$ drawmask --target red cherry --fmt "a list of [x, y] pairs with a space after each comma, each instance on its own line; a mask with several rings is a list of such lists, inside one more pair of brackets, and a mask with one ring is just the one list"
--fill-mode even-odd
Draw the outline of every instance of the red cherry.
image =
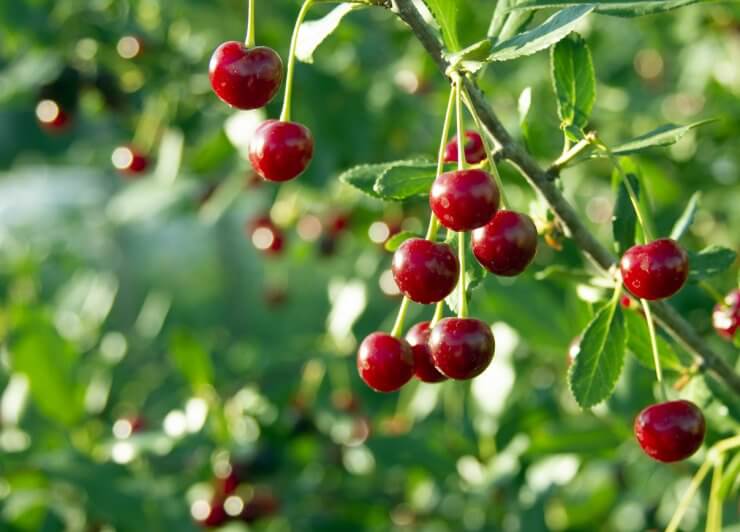
[[512, 211], [503, 210], [497, 212], [491, 221], [487, 225], [472, 231], [472, 250], [481, 265], [494, 274], [502, 276], [514, 276], [522, 273], [535, 256], [537, 245], [537, 230], [531, 218], [525, 214]]
[[251, 523], [263, 518], [276, 514], [279, 510], [279, 501], [271, 491], [263, 490], [256, 492], [250, 500], [246, 502], [240, 516], [240, 520], [247, 523]]
[[442, 300], [454, 290], [459, 273], [459, 266], [457, 258], [451, 248], [446, 244], [433, 242], [419, 238], [414, 238], [404, 241], [394, 254], [392, 265], [392, 272], [397, 285], [402, 292], [413, 301], [424, 304], [434, 303]]
[[238, 41], [229, 41], [222, 44], [214, 51], [209, 64], [209, 74], [212, 87], [217, 96], [226, 103], [234, 107], [245, 110], [259, 108], [264, 106], [271, 101], [279, 89], [283, 76], [283, 66], [279, 55], [269, 47], [260, 47], [248, 48]]
[[649, 300], [655, 300], [669, 297], [679, 291], [686, 281], [689, 270], [688, 255], [673, 239], [660, 239], [645, 245], [636, 245], [627, 250], [620, 261], [620, 267], [625, 287], [636, 297]]
[[[465, 131], [465, 143], [464, 150], [467, 163], [472, 164], [477, 164], [486, 158], [486, 154], [483, 142], [481, 136], [475, 131]], [[444, 161], [448, 163], [456, 163], [458, 160], [458, 141], [456, 136], [446, 145], [445, 152]]]
[[40, 126], [46, 131], [53, 133], [58, 133], [67, 129], [71, 121], [71, 117], [55, 100], [45, 99], [38, 102], [35, 112]]
[[447, 172], [437, 177], [432, 186], [430, 196], [430, 206], [436, 216], [444, 226], [455, 231], [469, 231], [485, 225], [492, 219], [498, 209], [499, 201], [499, 190], [489, 174], [481, 170], [473, 169]]
[[361, 377], [369, 387], [380, 392], [391, 392], [399, 389], [410, 380], [413, 375], [413, 357], [411, 348], [405, 340], [396, 338], [388, 334], [380, 332], [374, 332], [364, 339], [358, 351], [357, 364], [358, 371]]
[[216, 493], [223, 496], [227, 496], [233, 494], [237, 489], [242, 480], [236, 468], [232, 466], [226, 476], [222, 477], [216, 477], [216, 484], [215, 489]]
[[712, 316], [713, 326], [719, 335], [731, 341], [733, 340], [740, 324], [740, 288], [731, 292], [725, 297], [724, 304], [717, 304], [714, 309]]
[[209, 508], [209, 512], [203, 519], [199, 521], [201, 525], [207, 528], [216, 528], [222, 526], [230, 519], [224, 507], [223, 501], [219, 498], [214, 498], [210, 503]]
[[414, 372], [416, 377], [423, 382], [434, 383], [443, 381], [448, 378], [439, 372], [434, 366], [432, 361], [431, 354], [428, 343], [431, 331], [429, 321], [425, 321], [416, 324], [408, 331], [405, 338], [412, 350], [414, 362]]
[[634, 428], [636, 439], [646, 454], [656, 460], [663, 462], [674, 462], [688, 458], [701, 446], [705, 433], [705, 421], [701, 410], [691, 402], [684, 400], [678, 400], [651, 405], [641, 411], [635, 419]]
[[112, 162], [114, 166], [122, 175], [130, 177], [135, 177], [144, 173], [149, 166], [149, 161], [148, 157], [136, 149], [130, 146], [119, 146], [112, 152]]
[[276, 255], [283, 251], [284, 243], [284, 237], [282, 231], [274, 224], [270, 218], [266, 216], [262, 216], [255, 219], [248, 223], [246, 228], [251, 241], [255, 248], [269, 255]]
[[495, 343], [493, 335], [489, 326], [480, 320], [469, 318], [444, 318], [437, 323], [430, 335], [429, 346], [435, 367], [442, 373], [450, 378], [460, 380], [472, 379], [484, 371], [489, 365], [494, 355]]
[[303, 125], [293, 122], [285, 122], [273, 120], [267, 120], [258, 126], [250, 143], [249, 150], [249, 159], [255, 171], [265, 179], [269, 181], [282, 182], [290, 180], [301, 174], [312, 160], [314, 143], [310, 130]]

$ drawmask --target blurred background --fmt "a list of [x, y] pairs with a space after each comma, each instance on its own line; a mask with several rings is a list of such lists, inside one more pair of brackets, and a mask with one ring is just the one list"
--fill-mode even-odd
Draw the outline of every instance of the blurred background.
[[[470, 313], [493, 324], [498, 347], [491, 369], [470, 383], [409, 384], [398, 394], [376, 395], [358, 379], [354, 356], [358, 341], [373, 330], [390, 330], [399, 301], [384, 243], [395, 231], [422, 231], [429, 213], [425, 200], [384, 205], [337, 181], [338, 174], [354, 165], [436, 154], [448, 88], [417, 42], [391, 14], [379, 8], [354, 11], [316, 52], [313, 65], [298, 64], [292, 114], [314, 132], [317, 151], [308, 172], [280, 188], [253, 176], [244, 154], [256, 123], [279, 114], [280, 96], [264, 111], [235, 113], [211, 94], [207, 62], [218, 43], [244, 38], [246, 2], [227, 0], [21, 0], [0, 3], [0, 531], [188, 531], [220, 526], [226, 530], [639, 531], [665, 526], [703, 455], [673, 466], [659, 465], [642, 454], [632, 438], [632, 418], [653, 399], [653, 373], [630, 356], [614, 397], [589, 413], [580, 411], [567, 389], [568, 348], [589, 320], [595, 295], [565, 275], [536, 278], [549, 265], [584, 268], [577, 249], [548, 223], [546, 208], [509, 165], [501, 167], [510, 203], [534, 214], [544, 236], [535, 263], [517, 280], [488, 278], [475, 292]], [[636, 157], [650, 197], [658, 233], [665, 236], [695, 191], [703, 198], [686, 244], [697, 251], [710, 243], [740, 248], [740, 9], [737, 4], [705, 4], [637, 20], [592, 15], [580, 29], [593, 51], [599, 87], [592, 125], [613, 145], [664, 124], [720, 118], [689, 133], [675, 145]], [[547, 53], [489, 67], [481, 83], [506, 126], [545, 164], [559, 156], [561, 143]], [[562, 186], [596, 234], [609, 243], [613, 199], [608, 162], [595, 159], [564, 172]], [[709, 422], [708, 444], [739, 429], [740, 401], [709, 377], [698, 375], [680, 393], [701, 405]], [[257, 41], [275, 48], [285, 60], [298, 1], [257, 1]], [[712, 297], [690, 285], [672, 301], [716, 350], [737, 363], [737, 350], [711, 330]], [[488, 0], [460, 1], [464, 45], [484, 37], [493, 3]], [[706, 494], [700, 494], [687, 514], [683, 530], [703, 530]], [[726, 531], [740, 531], [737, 495], [725, 507]], [[737, 267], [710, 282], [722, 294], [737, 286]], [[431, 317], [431, 309], [413, 305], [409, 324]], [[320, 17], [331, 7], [317, 6], [308, 18]]]

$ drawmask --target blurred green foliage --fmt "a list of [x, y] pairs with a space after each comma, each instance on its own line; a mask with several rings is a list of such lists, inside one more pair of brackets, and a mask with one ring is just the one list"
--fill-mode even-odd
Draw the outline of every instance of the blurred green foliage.
[[[384, 205], [336, 180], [341, 171], [359, 164], [435, 156], [448, 89], [415, 38], [384, 9], [354, 11], [316, 52], [313, 65], [298, 64], [293, 115], [312, 129], [318, 149], [308, 172], [291, 184], [248, 186], [250, 174], [239, 137], [260, 113], [235, 114], [212, 95], [207, 76], [208, 57], [221, 41], [243, 37], [246, 2], [179, 0], [25, 0], [0, 3], [0, 529], [11, 531], [195, 531], [198, 501], [208, 500], [226, 463], [245, 464], [244, 485], [252, 491], [273, 493], [281, 508], [269, 518], [228, 524], [230, 530], [496, 530], [641, 531], [665, 526], [702, 455], [670, 467], [646, 459], [632, 439], [631, 420], [654, 396], [651, 360], [642, 352], [628, 358], [613, 397], [591, 411], [580, 411], [566, 385], [568, 344], [586, 327], [602, 294], [572, 276], [586, 266], [570, 240], [558, 251], [543, 244], [531, 269], [514, 281], [489, 277], [474, 292], [471, 313], [493, 324], [498, 349], [492, 368], [472, 383], [410, 384], [398, 394], [380, 395], [366, 389], [355, 373], [356, 342], [371, 331], [391, 328], [398, 301], [388, 284], [389, 253], [368, 238], [389, 226], [422, 233], [428, 210], [423, 198]], [[692, 251], [711, 245], [740, 249], [740, 104], [740, 8], [735, 4], [700, 4], [657, 16], [629, 19], [592, 15], [578, 29], [591, 48], [598, 83], [590, 125], [613, 147], [669, 122], [683, 125], [712, 117], [719, 120], [688, 132], [677, 144], [635, 156], [659, 235], [667, 235], [694, 192], [701, 191], [700, 205], [684, 241]], [[502, 120], [543, 164], [558, 158], [562, 140], [546, 52], [488, 67], [481, 82]], [[611, 242], [611, 169], [606, 159], [592, 159], [563, 172], [561, 186], [602, 241]], [[680, 393], [705, 409], [709, 444], [740, 429], [740, 401], [710, 377], [698, 375]], [[257, 1], [257, 40], [286, 56], [297, 0]], [[712, 298], [691, 284], [671, 301], [714, 347], [738, 367], [737, 349], [712, 334]], [[157, 164], [144, 180], [123, 181], [110, 166], [111, 150], [135, 139]], [[489, 0], [458, 1], [457, 37], [464, 48], [485, 36], [493, 7]], [[282, 255], [269, 258], [253, 248], [244, 223], [268, 212], [286, 234]], [[501, 167], [509, 202], [547, 222], [546, 208], [511, 167]], [[54, 135], [41, 129], [33, 116], [38, 100], [52, 96], [73, 116], [68, 129]], [[703, 530], [705, 492], [684, 519], [683, 530]], [[722, 294], [737, 285], [737, 265], [708, 282]], [[740, 530], [736, 490], [724, 508], [726, 530]], [[116, 50], [125, 35], [140, 39], [141, 54], [127, 60]], [[675, 366], [689, 361], [682, 347], [666, 340], [660, 347]], [[348, 216], [349, 228], [334, 238], [327, 229], [335, 216]], [[527, 87], [533, 100], [521, 125], [517, 102]], [[325, 224], [321, 238], [308, 231], [311, 215]], [[562, 266], [565, 275], [535, 276], [550, 265]], [[410, 319], [428, 319], [431, 310], [413, 306]], [[265, 111], [272, 118], [279, 112], [277, 99]], [[311, 19], [330, 9], [317, 5]], [[629, 314], [626, 326], [640, 328]]]

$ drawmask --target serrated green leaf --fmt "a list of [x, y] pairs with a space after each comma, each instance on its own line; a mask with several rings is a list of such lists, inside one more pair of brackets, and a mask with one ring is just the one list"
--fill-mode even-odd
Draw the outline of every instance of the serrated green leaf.
[[[479, 286], [487, 274], [487, 271], [482, 267], [473, 254], [470, 242], [470, 233], [465, 233], [465, 248], [466, 252], [465, 261], [466, 265], [465, 288], [468, 301], [470, 301], [473, 290]], [[453, 313], [457, 314], [459, 309], [460, 291], [460, 283], [458, 283], [453, 292], [444, 300], [448, 307]], [[457, 251], [457, 233], [450, 231], [449, 234], [454, 236], [454, 240], [449, 244]]]
[[696, 213], [701, 195], [701, 192], [695, 192], [692, 196], [683, 212], [674, 225], [670, 234], [670, 238], [677, 241], [683, 237], [693, 223]]
[[698, 252], [689, 251], [689, 281], [696, 282], [717, 275], [730, 268], [735, 261], [737, 256], [736, 252], [730, 249], [719, 246], [710, 246]]
[[[654, 369], [654, 363], [650, 339], [646, 321], [644, 317], [638, 311], [628, 310], [624, 312], [624, 319], [627, 338], [627, 347], [640, 363], [647, 368]], [[676, 352], [668, 341], [658, 333], [656, 339], [661, 367], [665, 370], [678, 371], [682, 371], [684, 367]]]
[[612, 298], [610, 302], [599, 310], [582, 335], [579, 353], [569, 371], [569, 385], [576, 402], [583, 408], [590, 408], [608, 398], [612, 392], [622, 371], [625, 349], [625, 333], [622, 313], [617, 299]]
[[[640, 16], [664, 12], [708, 0], [602, 0], [587, 3], [594, 5], [596, 12], [601, 14], [628, 17]], [[523, 0], [511, 9], [516, 10], [536, 10], [581, 5], [585, 3], [577, 0]]]
[[307, 63], [313, 63], [313, 53], [324, 40], [335, 31], [345, 16], [352, 11], [366, 6], [358, 4], [347, 3], [343, 3], [337, 6], [326, 15], [320, 19], [304, 22], [300, 27], [297, 39], [296, 52], [296, 58], [301, 61]]
[[392, 252], [396, 251], [405, 241], [411, 238], [418, 238], [422, 235], [412, 232], [408, 231], [401, 231], [388, 239], [384, 246], [387, 251]]
[[460, 49], [457, 25], [457, 21], [458, 9], [457, 0], [423, 0], [440, 27], [444, 43], [448, 49], [455, 51]]
[[[612, 219], [612, 231], [614, 242], [614, 248], [616, 253], [621, 256], [624, 252], [635, 244], [635, 239], [637, 224], [637, 217], [624, 182], [620, 180], [618, 186], [617, 197], [614, 208]], [[626, 176], [639, 199], [640, 194], [639, 179], [633, 174], [629, 172]]]
[[446, 54], [446, 57], [450, 65], [454, 65], [460, 67], [464, 70], [471, 73], [476, 73], [483, 67], [486, 62], [492, 46], [491, 39], [485, 39], [473, 44], [456, 53]]
[[378, 199], [381, 197], [374, 191], [374, 185], [377, 180], [389, 167], [391, 163], [382, 163], [378, 164], [370, 164], [360, 165], [347, 170], [340, 174], [338, 178], [340, 181], [353, 187], [368, 195]]
[[377, 179], [373, 187], [376, 194], [384, 200], [402, 200], [410, 197], [428, 192], [436, 176], [436, 162], [413, 161], [400, 161], [390, 164]]
[[183, 330], [177, 330], [170, 338], [169, 352], [175, 366], [190, 384], [192, 390], [197, 393], [207, 386], [211, 385], [213, 381], [213, 369], [209, 353], [194, 335], [187, 331]]
[[596, 96], [595, 76], [591, 53], [584, 39], [578, 33], [573, 33], [553, 46], [551, 56], [551, 72], [553, 85], [557, 99], [558, 113], [561, 120], [561, 128], [574, 125], [580, 128], [585, 128], [591, 113]]
[[[673, 124], [666, 124], [616, 147], [611, 150], [614, 155], [624, 155], [642, 151], [649, 148], [666, 146], [674, 144], [690, 130], [715, 120], [703, 120], [684, 126], [680, 126]], [[597, 152], [595, 156], [604, 156], [604, 154]]]
[[566, 37], [584, 17], [588, 16], [595, 9], [590, 5], [580, 5], [563, 9], [549, 18], [541, 25], [531, 30], [522, 33], [495, 46], [492, 53], [489, 57], [488, 61], [507, 61], [538, 52], [547, 48]]

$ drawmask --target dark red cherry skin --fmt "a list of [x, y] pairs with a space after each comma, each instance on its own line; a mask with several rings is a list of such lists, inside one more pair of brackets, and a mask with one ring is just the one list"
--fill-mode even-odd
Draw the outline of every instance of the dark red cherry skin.
[[283, 65], [279, 56], [273, 49], [266, 47], [246, 48], [243, 43], [235, 41], [229, 41], [222, 44], [214, 51], [209, 64], [209, 76], [213, 90], [220, 99], [231, 106], [244, 110], [261, 108], [270, 102], [278, 91], [283, 78]]
[[413, 238], [404, 241], [394, 254], [392, 264], [392, 270], [395, 281], [401, 292], [414, 302], [425, 304], [439, 302], [452, 292], [456, 285], [459, 272], [459, 266], [457, 258], [448, 244], [433, 242], [419, 238]]
[[229, 517], [225, 510], [222, 498], [214, 498], [210, 503], [210, 509], [209, 514], [199, 523], [206, 528], [216, 528], [223, 525], [229, 521]]
[[450, 378], [458, 380], [472, 379], [482, 373], [489, 365], [494, 355], [495, 343], [493, 335], [489, 326], [480, 320], [469, 318], [444, 318], [437, 323], [430, 335], [429, 345], [434, 365], [441, 373]]
[[[486, 154], [483, 142], [481, 137], [476, 131], [465, 131], [465, 141], [464, 152], [467, 163], [472, 164], [477, 164], [486, 158]], [[458, 141], [456, 137], [446, 145], [444, 160], [447, 163], [456, 163], [458, 160]]]
[[514, 276], [523, 272], [535, 256], [537, 248], [537, 230], [531, 218], [525, 214], [506, 210], [502, 210], [497, 212], [491, 221], [483, 227], [477, 229], [472, 232], [472, 250], [478, 261], [489, 271], [500, 276]]
[[276, 496], [271, 491], [261, 490], [256, 492], [253, 496], [245, 505], [239, 517], [241, 521], [248, 523], [252, 523], [260, 519], [274, 515], [279, 512], [280, 503]]
[[666, 462], [674, 462], [688, 458], [700, 447], [704, 439], [705, 431], [705, 421], [701, 410], [691, 402], [684, 400], [677, 400], [651, 405], [641, 411], [636, 418], [634, 424], [634, 433], [639, 444], [646, 454], [657, 461]]
[[446, 376], [442, 374], [434, 367], [428, 343], [431, 332], [429, 320], [415, 324], [407, 333], [405, 339], [411, 347], [414, 361], [414, 375], [421, 381], [429, 383], [435, 383], [447, 380]]
[[620, 261], [620, 267], [624, 285], [634, 296], [648, 300], [655, 300], [669, 297], [679, 291], [685, 283], [688, 276], [689, 268], [688, 254], [672, 239], [659, 239], [648, 244], [642, 245], [636, 245], [627, 250]]
[[434, 181], [430, 195], [430, 206], [442, 225], [455, 231], [469, 231], [485, 225], [492, 219], [498, 209], [499, 201], [499, 190], [489, 174], [483, 170], [471, 169], [447, 172], [440, 175]]
[[734, 339], [740, 324], [740, 288], [731, 292], [725, 297], [724, 304], [717, 304], [714, 309], [712, 316], [713, 325], [717, 333], [724, 338], [731, 341]]
[[309, 129], [298, 123], [273, 120], [266, 120], [256, 130], [249, 146], [249, 159], [255, 171], [266, 180], [276, 182], [283, 182], [293, 179], [302, 173], [311, 161], [313, 154], [314, 143], [312, 135]]
[[380, 392], [391, 392], [399, 389], [410, 380], [413, 375], [413, 357], [411, 348], [406, 341], [381, 332], [374, 332], [364, 339], [358, 351], [357, 366], [360, 376], [370, 388]]

